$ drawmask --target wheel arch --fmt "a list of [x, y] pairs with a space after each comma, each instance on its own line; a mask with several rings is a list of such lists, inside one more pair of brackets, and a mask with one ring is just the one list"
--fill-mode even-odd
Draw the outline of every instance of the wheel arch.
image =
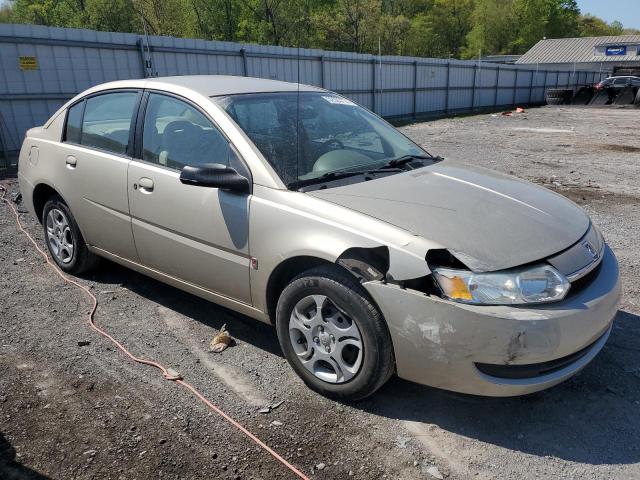
[[64, 202], [64, 198], [60, 194], [54, 187], [47, 183], [42, 182], [36, 185], [33, 192], [32, 197], [33, 202], [34, 212], [39, 222], [42, 223], [42, 214], [46, 203], [51, 197], [56, 195], [61, 197]]
[[277, 304], [281, 293], [291, 280], [300, 274], [310, 269], [323, 265], [330, 265], [334, 263], [324, 258], [308, 255], [301, 255], [288, 258], [284, 260], [275, 267], [271, 273], [267, 282], [266, 293], [266, 300], [267, 314], [271, 324], [275, 325]]
[[267, 313], [271, 323], [275, 325], [275, 314], [278, 300], [283, 290], [291, 280], [303, 272], [322, 265], [333, 265], [351, 274], [360, 282], [383, 279], [388, 269], [389, 259], [388, 249], [386, 247], [360, 248], [348, 248], [333, 262], [324, 257], [309, 255], [301, 255], [287, 258], [275, 267], [268, 278], [266, 291]]

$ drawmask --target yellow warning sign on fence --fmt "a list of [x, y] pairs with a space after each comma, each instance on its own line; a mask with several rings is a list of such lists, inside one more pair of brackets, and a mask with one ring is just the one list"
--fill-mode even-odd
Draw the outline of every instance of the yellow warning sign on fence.
[[32, 56], [21, 56], [19, 57], [19, 61], [20, 69], [23, 70], [38, 70], [38, 62], [36, 57]]

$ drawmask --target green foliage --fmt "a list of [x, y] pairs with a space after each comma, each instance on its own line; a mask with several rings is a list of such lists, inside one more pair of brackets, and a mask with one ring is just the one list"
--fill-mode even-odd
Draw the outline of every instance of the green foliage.
[[504, 54], [511, 53], [511, 45], [518, 30], [516, 26], [516, 18], [514, 14], [514, 0], [476, 0], [471, 19], [472, 28], [466, 38], [467, 44], [463, 51], [463, 58], [471, 58], [488, 54]]
[[607, 23], [591, 15], [582, 15], [575, 0], [13, 0], [0, 8], [0, 22], [24, 23], [100, 30], [142, 33], [146, 30], [149, 34], [276, 45], [351, 51], [366, 53], [434, 57], [475, 58], [479, 55], [523, 53], [542, 38], [631, 34], [639, 31], [625, 28], [620, 22]]
[[132, 0], [15, 0], [6, 6], [9, 13], [7, 20], [14, 23], [22, 23], [79, 28], [84, 28], [107, 31], [123, 31], [128, 32], [137, 31], [141, 24], [140, 20], [136, 14]]
[[552, 38], [574, 37], [580, 34], [579, 25], [580, 11], [575, 0], [476, 0], [472, 18], [473, 27], [467, 38], [468, 44], [463, 54], [468, 58], [478, 55], [479, 49], [484, 53], [511, 54], [525, 53], [534, 44], [545, 37]]
[[626, 31], [621, 23], [617, 21], [607, 24], [603, 19], [588, 14], [581, 17], [578, 25], [579, 35], [584, 37], [618, 35], [629, 34], [633, 33], [630, 31]]
[[5, 4], [1, 6], [0, 7], [0, 23], [7, 23], [11, 22], [12, 10], [10, 5], [9, 4]]
[[80, 27], [104, 31], [119, 31], [132, 32], [139, 31], [141, 27], [141, 17], [137, 15], [132, 0], [85, 0], [84, 3], [85, 8], [84, 13], [85, 20]]
[[188, 27], [182, 36], [205, 38], [214, 40], [235, 41], [238, 28], [238, 23], [240, 19], [240, 6], [235, 2], [228, 0], [189, 0], [186, 5], [187, 9], [187, 19]]
[[580, 13], [575, 0], [514, 0], [513, 9], [513, 14], [519, 27], [519, 31], [512, 43], [512, 50], [516, 53], [524, 53], [534, 44], [544, 37], [552, 38], [571, 37], [578, 35], [577, 22]]

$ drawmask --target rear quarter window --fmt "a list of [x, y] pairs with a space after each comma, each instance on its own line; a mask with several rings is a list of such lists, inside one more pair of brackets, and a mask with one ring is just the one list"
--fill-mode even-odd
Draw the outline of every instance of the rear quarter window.
[[84, 106], [84, 101], [82, 101], [69, 108], [67, 116], [67, 120], [64, 137], [64, 141], [79, 144], [81, 140], [81, 136], [82, 118]]

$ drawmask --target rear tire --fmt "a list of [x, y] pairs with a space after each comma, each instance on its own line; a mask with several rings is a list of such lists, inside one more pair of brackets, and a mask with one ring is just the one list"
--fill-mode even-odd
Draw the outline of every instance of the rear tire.
[[288, 362], [309, 388], [329, 398], [347, 401], [356, 401], [371, 395], [385, 383], [394, 372], [394, 358], [391, 337], [382, 315], [361, 285], [351, 274], [334, 265], [314, 268], [296, 277], [283, 291], [278, 301], [276, 313], [276, 325], [279, 342]]
[[546, 102], [549, 105], [561, 105], [565, 103], [564, 99], [560, 98], [557, 98], [547, 97]]
[[95, 267], [99, 261], [99, 257], [89, 251], [71, 211], [61, 197], [54, 195], [44, 204], [42, 219], [45, 240], [50, 255], [61, 270], [67, 273], [77, 275], [85, 272]]

